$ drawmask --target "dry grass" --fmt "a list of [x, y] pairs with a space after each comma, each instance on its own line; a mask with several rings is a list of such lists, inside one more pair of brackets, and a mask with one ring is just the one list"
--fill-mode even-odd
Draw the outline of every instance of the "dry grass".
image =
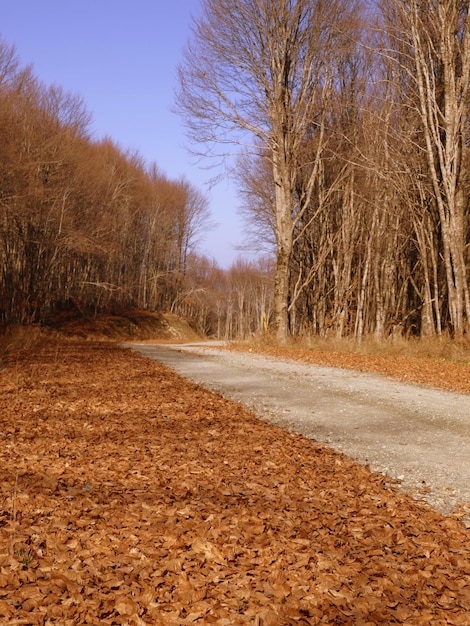
[[12, 353], [25, 349], [29, 349], [35, 345], [46, 332], [38, 325], [25, 326], [17, 325], [6, 328], [3, 334], [0, 334], [0, 359]]
[[268, 335], [262, 335], [243, 342], [234, 342], [251, 347], [263, 347], [294, 350], [306, 350], [350, 354], [402, 356], [416, 358], [439, 359], [461, 362], [470, 362], [470, 338], [455, 340], [446, 335], [439, 337], [417, 338], [407, 338], [400, 336], [394, 336], [389, 339], [379, 340], [372, 336], [366, 337], [360, 342], [352, 338], [323, 337], [315, 336], [292, 338], [282, 347], [275, 339]]

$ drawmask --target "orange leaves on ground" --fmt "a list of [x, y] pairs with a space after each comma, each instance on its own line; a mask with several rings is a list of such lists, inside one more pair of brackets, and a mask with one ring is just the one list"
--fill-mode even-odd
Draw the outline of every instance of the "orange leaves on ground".
[[281, 624], [467, 624], [470, 607], [470, 552], [468, 531], [455, 519], [446, 519], [398, 492], [383, 478], [312, 441], [259, 421], [242, 407], [192, 385], [156, 363], [104, 343], [43, 344], [36, 352], [12, 356], [4, 365], [0, 380], [0, 624], [127, 624], [131, 625], [226, 624], [276, 625]]

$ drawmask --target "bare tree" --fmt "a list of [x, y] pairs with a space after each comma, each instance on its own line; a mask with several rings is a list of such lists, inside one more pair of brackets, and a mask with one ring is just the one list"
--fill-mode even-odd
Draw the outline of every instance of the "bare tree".
[[155, 169], [147, 168], [139, 154], [123, 150], [108, 139], [93, 143], [89, 126], [90, 117], [81, 99], [55, 86], [47, 87], [36, 79], [29, 68], [22, 69], [14, 56], [14, 50], [0, 42], [0, 256], [0, 327], [13, 323], [42, 322], [55, 312], [73, 305], [85, 314], [132, 306], [151, 309], [170, 308], [186, 270], [188, 255], [195, 249], [200, 232], [210, 224], [206, 198], [184, 179], [176, 182], [167, 179]]
[[388, 32], [391, 44], [391, 51], [401, 70], [408, 78], [408, 106], [416, 110], [422, 137], [421, 147], [427, 162], [427, 174], [433, 194], [432, 200], [439, 216], [446, 281], [449, 323], [455, 335], [461, 335], [468, 326], [470, 318], [469, 274], [466, 259], [468, 209], [467, 152], [469, 114], [470, 63], [470, 0], [434, 0], [424, 3], [418, 0], [391, 0], [383, 3], [384, 13], [388, 19]]
[[[277, 264], [275, 286], [274, 323], [278, 339], [284, 341], [288, 334], [289, 272], [295, 226], [305, 213], [318, 175], [320, 156], [323, 149], [327, 107], [334, 79], [331, 60], [346, 44], [345, 32], [351, 25], [352, 3], [343, 0], [203, 0], [201, 16], [194, 20], [191, 37], [179, 70], [180, 86], [177, 96], [177, 109], [186, 121], [190, 139], [206, 146], [205, 154], [217, 154], [215, 146], [252, 141], [257, 152], [264, 150], [271, 164], [274, 192], [274, 219], [277, 250]], [[302, 193], [298, 193], [297, 179], [300, 169], [302, 147], [307, 135], [316, 134], [318, 150], [312, 161], [304, 163]]]
[[236, 176], [241, 204], [239, 208], [239, 212], [245, 223], [245, 240], [241, 250], [258, 253], [262, 251], [272, 255], [276, 248], [275, 202], [272, 169], [268, 158], [264, 154], [250, 155], [243, 153], [239, 158]]

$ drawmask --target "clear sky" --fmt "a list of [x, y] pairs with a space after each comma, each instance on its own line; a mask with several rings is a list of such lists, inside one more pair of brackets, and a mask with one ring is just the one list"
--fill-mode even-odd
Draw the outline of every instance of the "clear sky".
[[93, 117], [92, 129], [96, 139], [109, 135], [120, 146], [138, 151], [149, 163], [153, 162], [171, 179], [185, 177], [208, 197], [213, 219], [219, 227], [206, 234], [199, 251], [215, 259], [223, 267], [227, 267], [239, 254], [235, 247], [243, 241], [241, 220], [236, 213], [237, 200], [234, 184], [224, 180], [211, 189], [206, 185], [217, 172], [195, 163], [185, 148], [186, 139], [181, 121], [171, 110], [176, 86], [176, 68], [189, 31], [190, 16], [199, 11], [199, 0], [0, 0], [0, 36], [4, 42], [14, 45], [22, 65], [32, 64], [35, 76], [47, 84], [56, 83], [66, 90], [80, 95]]

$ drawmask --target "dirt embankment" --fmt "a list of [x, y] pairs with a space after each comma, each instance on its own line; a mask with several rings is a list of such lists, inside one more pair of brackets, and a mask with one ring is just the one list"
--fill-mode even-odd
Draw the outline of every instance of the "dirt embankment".
[[275, 625], [288, 624], [467, 624], [470, 607], [470, 550], [467, 531], [458, 520], [444, 517], [399, 492], [382, 477], [315, 442], [259, 420], [241, 406], [189, 383], [159, 364], [108, 343], [76, 342], [45, 342], [36, 349], [8, 357], [1, 368], [0, 387], [0, 624], [128, 624], [132, 625], [231, 624]]

